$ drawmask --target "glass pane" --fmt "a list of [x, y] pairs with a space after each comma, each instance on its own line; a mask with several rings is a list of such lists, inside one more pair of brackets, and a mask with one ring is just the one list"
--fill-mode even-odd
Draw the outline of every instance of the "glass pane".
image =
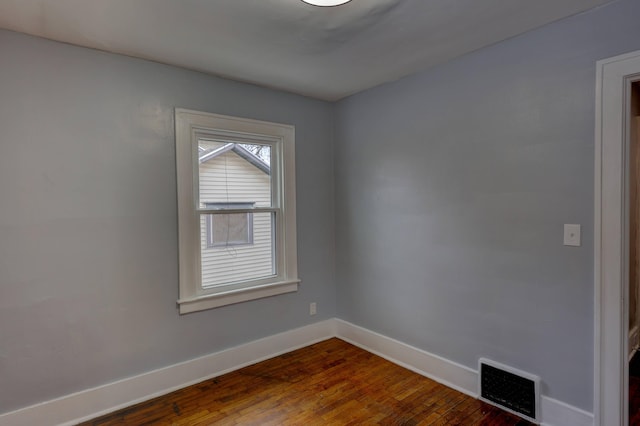
[[253, 213], [235, 213], [229, 214], [207, 215], [207, 247], [220, 246], [232, 246], [236, 245], [249, 244], [253, 242]]
[[270, 207], [272, 198], [271, 189], [271, 146], [267, 145], [230, 143], [210, 140], [200, 139], [198, 144], [200, 203], [201, 208], [214, 203], [219, 204], [213, 208], [236, 208], [230, 204], [249, 203], [256, 207]]
[[275, 272], [273, 231], [274, 213], [234, 213], [230, 214], [201, 215], [201, 260], [202, 284], [203, 288], [213, 287], [241, 281], [251, 280], [273, 276]]

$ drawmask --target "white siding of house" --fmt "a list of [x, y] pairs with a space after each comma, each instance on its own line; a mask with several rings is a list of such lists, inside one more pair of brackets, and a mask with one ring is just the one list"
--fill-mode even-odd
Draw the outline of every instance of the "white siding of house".
[[[215, 247], [207, 248], [205, 215], [201, 216], [201, 237], [202, 283], [204, 287], [269, 276], [273, 274], [271, 226], [271, 213], [253, 213], [253, 244], [224, 247]], [[200, 165], [200, 203], [221, 202], [239, 203], [254, 202], [256, 207], [271, 206], [270, 185], [270, 176], [233, 152], [229, 151]]]

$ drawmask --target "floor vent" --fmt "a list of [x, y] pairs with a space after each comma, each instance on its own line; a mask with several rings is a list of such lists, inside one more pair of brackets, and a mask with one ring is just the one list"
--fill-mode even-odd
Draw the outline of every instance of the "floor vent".
[[539, 377], [512, 368], [486, 359], [482, 358], [479, 361], [480, 378], [479, 383], [479, 391], [480, 399], [535, 423], [539, 423]]

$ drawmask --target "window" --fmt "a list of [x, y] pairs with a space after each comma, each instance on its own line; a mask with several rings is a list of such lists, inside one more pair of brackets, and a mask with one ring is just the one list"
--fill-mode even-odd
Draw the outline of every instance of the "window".
[[[247, 212], [245, 213], [240, 213], [209, 215], [206, 216], [206, 234], [207, 248], [218, 247], [224, 247], [253, 244], [253, 212]], [[205, 203], [205, 208], [216, 209], [239, 209], [252, 208], [255, 203]]]
[[291, 126], [180, 109], [176, 109], [176, 157], [178, 192], [179, 261], [180, 271], [180, 297], [178, 301], [181, 314], [294, 291], [298, 288], [296, 248], [295, 201], [295, 175], [294, 128]]

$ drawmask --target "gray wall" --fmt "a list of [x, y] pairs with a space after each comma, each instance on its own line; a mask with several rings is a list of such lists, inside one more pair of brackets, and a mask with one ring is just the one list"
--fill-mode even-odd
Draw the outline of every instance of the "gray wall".
[[[0, 284], [0, 413], [203, 355], [258, 338], [335, 316], [334, 262], [332, 108], [331, 104], [229, 81], [155, 63], [84, 49], [0, 30]], [[176, 310], [178, 290], [176, 195], [173, 110], [175, 106], [296, 125], [297, 142], [297, 190], [299, 273], [303, 280], [299, 292], [182, 316]], [[310, 301], [318, 302], [318, 316], [308, 317], [308, 307]]]
[[[481, 355], [542, 376], [544, 393], [591, 412], [593, 395], [593, 229], [595, 61], [640, 48], [640, 0], [625, 0], [564, 20], [466, 56], [442, 66], [354, 96], [338, 103], [336, 119], [336, 220], [338, 316], [475, 369]], [[583, 239], [581, 248], [562, 246], [563, 223], [582, 223]]]

